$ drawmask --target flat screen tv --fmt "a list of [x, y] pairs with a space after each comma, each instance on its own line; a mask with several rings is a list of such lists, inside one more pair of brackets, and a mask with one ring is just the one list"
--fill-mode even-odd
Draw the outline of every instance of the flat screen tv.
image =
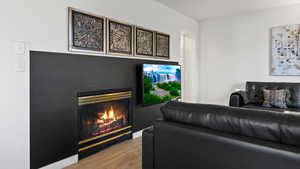
[[181, 96], [181, 67], [177, 65], [168, 65], [148, 64], [144, 64], [143, 67], [143, 104], [146, 105], [157, 104], [172, 100], [179, 99]]

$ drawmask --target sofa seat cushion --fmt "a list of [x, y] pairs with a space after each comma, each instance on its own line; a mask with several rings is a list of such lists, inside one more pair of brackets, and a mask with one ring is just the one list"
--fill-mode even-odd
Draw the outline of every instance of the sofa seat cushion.
[[288, 111], [289, 112], [296, 112], [300, 113], [300, 108], [289, 108], [289, 107], [285, 109], [277, 108], [271, 107], [273, 108], [263, 107], [261, 105], [251, 104], [245, 104], [247, 105], [243, 105], [242, 108], [254, 109], [259, 110], [271, 111], [284, 112]]
[[262, 107], [261, 105], [251, 104], [247, 104], [242, 106], [244, 108], [254, 109], [259, 110], [271, 111], [284, 112], [285, 110], [285, 109], [270, 107], [272, 108], [266, 107]]
[[217, 105], [197, 104], [178, 102], [170, 102], [161, 108], [165, 120], [188, 124], [192, 125], [235, 134], [247, 136], [280, 143], [300, 146], [300, 113], [287, 113], [276, 111], [269, 111], [256, 109], [242, 108], [230, 107]]
[[291, 112], [300, 113], [300, 108], [289, 108], [285, 109], [285, 112]]

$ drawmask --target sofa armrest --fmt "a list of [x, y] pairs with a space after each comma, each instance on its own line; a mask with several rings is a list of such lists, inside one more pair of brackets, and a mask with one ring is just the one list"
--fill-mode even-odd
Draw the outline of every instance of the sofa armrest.
[[240, 107], [248, 103], [247, 94], [246, 96], [246, 91], [238, 91], [233, 93], [232, 93], [230, 97], [230, 100], [229, 105], [233, 107]]
[[142, 169], [154, 169], [154, 140], [153, 127], [146, 129], [143, 131], [142, 142]]

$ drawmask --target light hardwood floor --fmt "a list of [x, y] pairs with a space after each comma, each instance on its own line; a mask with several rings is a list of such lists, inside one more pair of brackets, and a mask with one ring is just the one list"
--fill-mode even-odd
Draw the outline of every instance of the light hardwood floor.
[[141, 163], [142, 155], [142, 137], [135, 139], [123, 142], [110, 147], [103, 150], [95, 154], [81, 160], [77, 163], [65, 168], [66, 169], [142, 169], [142, 161]]

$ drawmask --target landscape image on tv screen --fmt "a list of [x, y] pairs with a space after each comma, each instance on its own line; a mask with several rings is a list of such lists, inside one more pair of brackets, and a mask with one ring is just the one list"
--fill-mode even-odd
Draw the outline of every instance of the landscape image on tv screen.
[[180, 66], [168, 65], [160, 65], [148, 64], [144, 64], [143, 67], [143, 77], [144, 89], [143, 102], [145, 105], [162, 103], [167, 101], [175, 99], [180, 98], [181, 94], [181, 71]]

